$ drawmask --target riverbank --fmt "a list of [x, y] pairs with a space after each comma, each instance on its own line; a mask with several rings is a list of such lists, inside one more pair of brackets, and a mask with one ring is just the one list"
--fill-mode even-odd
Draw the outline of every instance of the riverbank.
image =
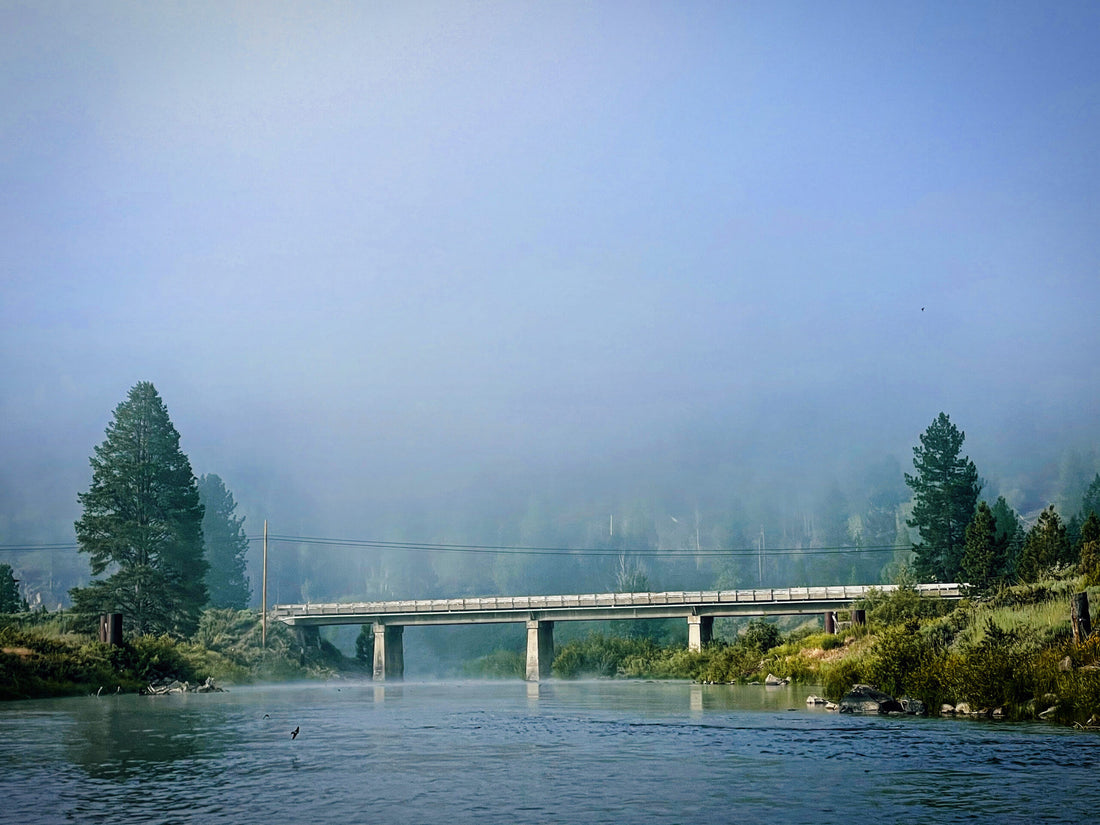
[[269, 626], [266, 647], [262, 646], [260, 623], [254, 611], [210, 610], [204, 615], [195, 638], [188, 641], [149, 636], [135, 637], [116, 647], [70, 632], [64, 615], [20, 614], [5, 617], [6, 623], [0, 627], [0, 700], [26, 699], [76, 695], [153, 692], [155, 687], [174, 683], [198, 686], [327, 678], [342, 672], [361, 672], [358, 664], [324, 641], [312, 648], [301, 648], [285, 626]]
[[[554, 674], [562, 679], [583, 676], [642, 678], [684, 678], [704, 683], [764, 683], [769, 674], [798, 683], [823, 685], [828, 698], [836, 702], [855, 684], [872, 685], [891, 696], [918, 699], [930, 713], [951, 712], [1010, 719], [1043, 718], [1069, 725], [1092, 726], [1100, 719], [1100, 632], [1078, 643], [1071, 637], [1070, 595], [1083, 589], [1078, 578], [1009, 587], [990, 595], [969, 598], [955, 604], [923, 598], [910, 589], [878, 595], [852, 606], [866, 611], [866, 625], [843, 623], [838, 634], [824, 634], [814, 621], [781, 632], [777, 623], [755, 620], [739, 626], [735, 637], [718, 641], [695, 653], [679, 645], [662, 646], [646, 638], [626, 639], [597, 635], [563, 645], [555, 657]], [[1088, 591], [1091, 605], [1100, 604], [1100, 587]]]

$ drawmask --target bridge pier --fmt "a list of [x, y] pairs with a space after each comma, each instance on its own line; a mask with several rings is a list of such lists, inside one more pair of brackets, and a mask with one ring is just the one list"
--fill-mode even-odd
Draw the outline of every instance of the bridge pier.
[[375, 682], [390, 681], [399, 681], [403, 679], [403, 626], [374, 623], [374, 657], [373, 678]]
[[692, 651], [701, 651], [705, 645], [711, 642], [713, 637], [713, 627], [714, 617], [708, 616], [690, 615], [688, 619], [688, 648]]
[[535, 682], [550, 677], [552, 663], [554, 655], [553, 634], [553, 621], [528, 620], [526, 624], [527, 638], [526, 681]]

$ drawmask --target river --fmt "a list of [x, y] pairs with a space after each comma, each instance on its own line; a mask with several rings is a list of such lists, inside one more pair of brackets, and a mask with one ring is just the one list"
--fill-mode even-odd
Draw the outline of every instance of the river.
[[0, 705], [0, 804], [4, 823], [43, 823], [574, 823], [873, 822], [1079, 823], [1094, 821], [1100, 805], [1100, 735], [1037, 724], [849, 716], [806, 708], [807, 688], [703, 686], [684, 683], [623, 681], [525, 683], [503, 682], [432, 682], [380, 685], [344, 683], [241, 687], [225, 693], [144, 697], [130, 695], [15, 702]]

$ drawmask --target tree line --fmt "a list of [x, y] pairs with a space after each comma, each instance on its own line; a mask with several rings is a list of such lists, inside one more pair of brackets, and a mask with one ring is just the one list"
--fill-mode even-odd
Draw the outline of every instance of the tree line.
[[[190, 635], [205, 607], [246, 608], [251, 595], [244, 558], [249, 544], [232, 494], [216, 474], [196, 478], [165, 405], [151, 382], [139, 382], [118, 407], [91, 459], [92, 481], [88, 491], [77, 494], [84, 513], [75, 525], [79, 551], [89, 557], [93, 581], [70, 590], [74, 613], [91, 624], [101, 612], [122, 612], [128, 632]], [[1087, 489], [1080, 510], [1065, 522], [1051, 505], [1029, 529], [1002, 496], [992, 503], [981, 500], [982, 482], [973, 461], [962, 452], [965, 435], [941, 412], [913, 447], [913, 473], [901, 473], [897, 463], [874, 471], [884, 479], [860, 516], [845, 515], [844, 496], [834, 485], [822, 517], [805, 527], [795, 546], [808, 549], [783, 558], [790, 584], [876, 580], [894, 575], [879, 554], [858, 549], [911, 544], [905, 526], [917, 532], [908, 557], [918, 581], [964, 581], [983, 591], [1008, 581], [1031, 580], [1076, 565], [1100, 582], [1100, 473]], [[352, 598], [440, 595], [423, 589], [498, 592], [568, 591], [575, 578], [606, 577], [599, 585], [620, 590], [755, 586], [769, 576], [763, 533], [759, 533], [760, 554], [689, 558], [652, 555], [663, 544], [653, 524], [641, 513], [615, 521], [614, 534], [582, 538], [583, 546], [619, 550], [618, 558], [484, 557], [457, 567], [446, 557], [415, 565], [415, 582], [404, 559], [357, 555], [357, 574], [342, 579]], [[324, 577], [307, 548], [299, 547], [275, 565], [289, 587], [303, 596], [312, 576]], [[0, 568], [0, 613], [23, 608], [11, 569]], [[518, 524], [518, 544], [539, 544], [545, 541], [538, 512], [529, 512]], [[701, 547], [699, 509], [682, 531], [680, 550]], [[730, 524], [724, 531], [733, 548], [757, 541], [746, 525]], [[813, 554], [823, 542], [825, 547], [852, 548], [852, 552]], [[905, 496], [888, 477], [897, 478], [902, 490], [911, 489], [911, 507], [906, 514]], [[381, 582], [379, 593], [368, 589], [374, 578]], [[563, 532], [560, 546], [574, 546]]]
[[981, 593], [1009, 581], [1032, 582], [1077, 566], [1090, 584], [1100, 583], [1100, 472], [1096, 476], [1084, 494], [1080, 509], [1065, 523], [1052, 504], [1042, 511], [1029, 530], [1001, 495], [992, 505], [979, 498], [983, 486], [973, 460], [961, 454], [965, 436], [942, 411], [923, 433], [914, 451], [914, 474], [905, 473], [905, 482], [913, 490], [913, 508], [906, 524], [919, 530], [920, 541], [913, 544], [913, 571], [920, 581], [965, 582]]

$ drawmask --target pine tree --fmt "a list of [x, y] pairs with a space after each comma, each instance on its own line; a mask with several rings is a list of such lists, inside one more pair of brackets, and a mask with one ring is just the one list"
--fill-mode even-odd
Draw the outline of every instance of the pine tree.
[[997, 540], [1003, 544], [1005, 549], [1004, 567], [1001, 572], [1005, 578], [1010, 578], [1014, 573], [1016, 564], [1023, 546], [1026, 536], [1022, 521], [1016, 512], [1007, 502], [1003, 496], [999, 496], [997, 500], [990, 509], [997, 525]]
[[201, 476], [198, 482], [199, 496], [204, 508], [202, 526], [206, 557], [209, 567], [206, 578], [210, 607], [242, 609], [247, 607], [250, 595], [249, 581], [246, 575], [246, 554], [250, 544], [242, 528], [245, 518], [235, 516], [237, 504], [219, 476], [211, 474]]
[[1035, 581], [1059, 565], [1071, 563], [1072, 549], [1066, 536], [1066, 528], [1055, 510], [1054, 504], [1042, 511], [1035, 525], [1028, 532], [1017, 567], [1017, 576], [1024, 581]]
[[1100, 517], [1100, 473], [1097, 473], [1093, 481], [1090, 483], [1083, 496], [1080, 517], [1082, 521], [1086, 520], [1091, 513], [1093, 513]]
[[28, 607], [26, 600], [19, 595], [18, 582], [15, 578], [12, 567], [6, 563], [1, 563], [0, 568], [0, 614], [8, 614], [26, 611]]
[[93, 472], [90, 490], [77, 496], [85, 511], [75, 526], [80, 551], [89, 554], [93, 576], [111, 572], [105, 579], [93, 580], [88, 587], [70, 590], [75, 612], [88, 618], [102, 612], [122, 612], [127, 630], [141, 634], [168, 632], [185, 636], [194, 632], [207, 597], [205, 582], [207, 565], [203, 557], [202, 508], [190, 462], [179, 446], [180, 437], [169, 418], [166, 407], [151, 382], [140, 382], [131, 389], [126, 400], [117, 406], [103, 442], [96, 447], [90, 460]]
[[1081, 544], [1079, 550], [1079, 569], [1085, 578], [1084, 586], [1091, 586], [1100, 585], [1100, 518], [1095, 511], [1091, 511], [1081, 528]]
[[961, 563], [961, 571], [966, 581], [978, 592], [988, 592], [1000, 579], [1004, 566], [1006, 543], [999, 538], [996, 520], [989, 505], [984, 501], [979, 503], [974, 516], [965, 532], [966, 544]]
[[965, 434], [954, 426], [947, 415], [942, 412], [920, 437], [921, 444], [914, 448], [915, 475], [905, 474], [906, 483], [914, 492], [914, 503], [908, 526], [919, 528], [922, 543], [914, 545], [914, 569], [919, 579], [926, 581], [954, 581], [958, 576], [965, 545], [965, 531], [973, 516], [981, 485], [975, 465], [967, 456], [959, 457]]

